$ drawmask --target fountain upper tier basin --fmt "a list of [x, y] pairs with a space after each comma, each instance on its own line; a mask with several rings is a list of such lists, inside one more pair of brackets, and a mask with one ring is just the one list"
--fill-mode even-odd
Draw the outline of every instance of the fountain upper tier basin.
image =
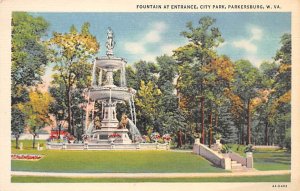
[[94, 87], [91, 89], [90, 90], [90, 98], [93, 100], [103, 100], [103, 101], [107, 100], [111, 97], [112, 100], [127, 101], [129, 101], [130, 100], [132, 96], [136, 94], [136, 92], [134, 89], [125, 87], [108, 87], [103, 86], [99, 87]]
[[103, 69], [108, 70], [118, 70], [122, 68], [125, 63], [126, 65], [126, 61], [122, 58], [112, 57], [104, 56], [106, 57], [97, 58], [96, 61], [96, 66]]

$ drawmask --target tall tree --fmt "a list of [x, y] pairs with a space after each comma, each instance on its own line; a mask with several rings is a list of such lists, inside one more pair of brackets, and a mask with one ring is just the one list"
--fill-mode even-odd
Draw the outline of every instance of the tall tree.
[[[179, 63], [179, 73], [178, 82], [176, 87], [180, 97], [180, 100], [184, 101], [187, 103], [197, 103], [193, 98], [199, 97], [201, 101], [201, 118], [202, 140], [203, 144], [205, 140], [205, 132], [204, 123], [205, 119], [204, 112], [205, 96], [206, 98], [205, 91], [206, 87], [204, 81], [207, 74], [203, 69], [207, 65], [215, 58], [216, 54], [215, 48], [224, 41], [218, 28], [213, 26], [216, 20], [210, 17], [202, 17], [199, 21], [199, 26], [195, 27], [193, 25], [191, 22], [187, 23], [188, 31], [183, 31], [181, 34], [188, 39], [190, 43], [174, 51], [174, 55], [176, 59]], [[193, 109], [197, 106], [193, 105], [192, 107]]]
[[[234, 69], [233, 64], [228, 57], [224, 56], [220, 56], [215, 58], [211, 63], [207, 65], [203, 68], [207, 73], [206, 77], [204, 82], [206, 87], [205, 92], [207, 102], [210, 107], [207, 111], [209, 114], [209, 145], [213, 144], [212, 143], [213, 125], [213, 119], [215, 122], [215, 130], [220, 131], [220, 129], [217, 129], [218, 125], [219, 117], [219, 113], [226, 113], [226, 112], [222, 110], [226, 108], [222, 106], [229, 101], [225, 94], [225, 90], [229, 88], [233, 80]], [[227, 119], [226, 121], [231, 120]]]
[[24, 113], [25, 117], [26, 124], [30, 129], [31, 134], [32, 132], [33, 138], [33, 149], [35, 146], [35, 139], [37, 135], [38, 130], [45, 126], [46, 125], [51, 124], [51, 122], [49, 114], [49, 106], [53, 99], [49, 93], [48, 92], [44, 93], [37, 91], [33, 91], [33, 90], [29, 92], [29, 101], [23, 104], [23, 103], [18, 104], [19, 109]]
[[[242, 113], [245, 124], [246, 122], [247, 132], [247, 137], [246, 142], [247, 144], [251, 144], [251, 131], [252, 123], [251, 125], [252, 119], [252, 111], [253, 113], [252, 100], [253, 98], [257, 97], [257, 91], [260, 86], [259, 84], [260, 80], [260, 74], [257, 68], [252, 65], [249, 61], [245, 60], [240, 60], [234, 63], [236, 64], [234, 65], [235, 69], [234, 81], [233, 86], [235, 94], [239, 96], [243, 104], [243, 113]], [[244, 138], [243, 133], [244, 133], [243, 126], [242, 127], [242, 143], [244, 142]]]
[[275, 78], [277, 74], [278, 66], [279, 65], [274, 62], [270, 63], [269, 62], [265, 62], [260, 65], [260, 70], [262, 74], [262, 78], [261, 82], [262, 88], [260, 99], [262, 100], [262, 104], [257, 107], [257, 111], [259, 115], [259, 121], [264, 127], [264, 144], [269, 146], [270, 142], [269, 136], [270, 128], [271, 127], [275, 125], [274, 121], [275, 119], [274, 110], [272, 110], [275, 99]]
[[12, 60], [11, 73], [11, 106], [12, 110], [11, 131], [15, 135], [16, 139], [16, 147], [18, 147], [18, 139], [20, 135], [23, 131], [25, 122], [24, 116], [20, 110], [18, 109], [17, 104], [26, 102], [29, 100], [28, 89], [30, 86], [34, 86], [42, 81], [42, 75], [44, 74], [46, 63], [47, 65], [46, 49], [41, 41], [41, 37], [46, 33], [48, 27], [48, 23], [41, 17], [34, 17], [24, 12], [13, 12], [11, 26], [12, 24], [12, 48], [11, 46], [12, 55], [11, 62]]
[[52, 84], [56, 84], [56, 86], [63, 86], [65, 89], [66, 105], [67, 111], [68, 131], [74, 135], [74, 129], [72, 115], [72, 102], [74, 98], [72, 92], [77, 88], [84, 88], [90, 86], [91, 76], [91, 63], [99, 49], [99, 44], [94, 36], [89, 32], [89, 23], [84, 23], [81, 28], [79, 33], [75, 27], [71, 25], [70, 32], [62, 34], [60, 33], [54, 33], [53, 36], [47, 43], [50, 50], [50, 54], [49, 52], [51, 62], [56, 63], [52, 70], [54, 71]]
[[160, 95], [161, 97], [161, 93], [160, 89], [156, 88], [154, 82], [150, 81], [146, 84], [142, 79], [141, 84], [141, 86], [137, 94], [137, 96], [135, 100], [137, 108], [137, 117], [139, 118], [137, 126], [141, 128], [139, 129], [144, 133], [149, 132], [147, 131], [154, 130], [159, 131], [159, 126], [156, 125], [157, 120], [158, 116], [158, 110], [159, 110], [158, 106], [159, 102], [158, 102]]
[[24, 132], [25, 121], [25, 117], [21, 110], [16, 106], [18, 105], [14, 105], [12, 106], [11, 115], [11, 130], [13, 135], [15, 136], [16, 140], [16, 149], [20, 148], [19, 147], [19, 139], [20, 135]]
[[159, 98], [158, 115], [158, 123], [161, 128], [159, 133], [174, 133], [181, 129], [183, 130], [186, 125], [185, 118], [183, 114], [180, 110], [178, 106], [177, 96], [175, 91], [174, 80], [176, 76], [176, 70], [177, 66], [176, 62], [173, 58], [166, 55], [162, 55], [164, 56], [157, 57], [156, 61], [157, 60], [159, 76], [157, 82], [158, 87], [162, 93]]
[[284, 34], [281, 38], [281, 44], [282, 44], [280, 48], [277, 52], [275, 57], [275, 61], [279, 63], [278, 72], [275, 79], [275, 100], [273, 105], [273, 109], [275, 112], [276, 125], [277, 129], [279, 144], [284, 145], [285, 134], [291, 126], [291, 48], [292, 50], [291, 43], [291, 34]]

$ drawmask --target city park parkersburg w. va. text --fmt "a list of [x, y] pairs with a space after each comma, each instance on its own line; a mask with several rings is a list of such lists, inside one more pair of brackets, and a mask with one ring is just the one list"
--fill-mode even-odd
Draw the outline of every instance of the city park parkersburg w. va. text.
[[[252, 144], [265, 148], [284, 148], [288, 151], [280, 151], [288, 154], [291, 146], [290, 138], [291, 118], [291, 34], [282, 34], [281, 45], [272, 62], [263, 62], [258, 69], [248, 61], [242, 59], [233, 63], [227, 55], [218, 55], [216, 49], [224, 40], [220, 31], [215, 25], [215, 19], [208, 17], [201, 17], [197, 26], [187, 22], [187, 30], [180, 34], [190, 41], [185, 45], [173, 50], [173, 56], [158, 56], [155, 63], [143, 61], [125, 65], [125, 59], [114, 57], [113, 50], [115, 44], [112, 29], [107, 32], [106, 57], [95, 58], [100, 50], [100, 45], [96, 38], [89, 31], [90, 23], [84, 23], [79, 32], [73, 25], [68, 33], [54, 33], [50, 39], [41, 41], [49, 25], [42, 17], [34, 17], [27, 13], [15, 12], [12, 18], [12, 114], [11, 130], [16, 139], [14, 153], [31, 154], [24, 150], [20, 152], [18, 139], [26, 128], [33, 136], [32, 148], [35, 148], [35, 139], [41, 129], [46, 125], [57, 124], [58, 136], [49, 138], [47, 149], [63, 149], [59, 151], [46, 150], [45, 153], [60, 152], [65, 155], [68, 149], [100, 149], [97, 145], [102, 145], [102, 149], [139, 149], [148, 144], [147, 149], [171, 149], [170, 152], [177, 147], [183, 149], [193, 148], [195, 152], [214, 164], [214, 160], [207, 156], [206, 152], [213, 152], [220, 161], [220, 167], [226, 168], [224, 156], [217, 157], [221, 153], [229, 154], [231, 159], [238, 153], [247, 160], [241, 150], [252, 151]], [[40, 88], [45, 69], [48, 64], [54, 65], [51, 83], [46, 91]], [[12, 170], [27, 170], [21, 165], [22, 161], [16, 161], [12, 163]], [[261, 165], [254, 155], [254, 163]], [[63, 138], [62, 130], [69, 132]], [[237, 165], [230, 163], [230, 170]], [[47, 154], [38, 162], [47, 159]], [[42, 167], [36, 171], [43, 171]], [[253, 161], [249, 166], [253, 167]]]

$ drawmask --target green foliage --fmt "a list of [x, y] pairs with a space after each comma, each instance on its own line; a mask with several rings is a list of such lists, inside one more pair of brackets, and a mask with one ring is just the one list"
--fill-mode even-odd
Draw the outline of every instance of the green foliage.
[[41, 77], [44, 73], [47, 62], [46, 50], [43, 44], [40, 39], [45, 33], [48, 27], [48, 23], [41, 17], [34, 17], [24, 12], [12, 12], [12, 56], [11, 77], [12, 81], [11, 85], [12, 95], [12, 105], [23, 102], [28, 101], [28, 94], [27, 87], [36, 85], [42, 81]]
[[245, 153], [249, 152], [253, 152], [254, 150], [253, 145], [252, 144], [249, 144], [245, 147], [244, 151]]
[[216, 133], [214, 137], [216, 140], [220, 140], [222, 137], [223, 136], [219, 133]]
[[22, 104], [18, 104], [18, 108], [21, 110], [24, 115], [26, 125], [30, 128], [30, 133], [33, 134], [33, 149], [35, 146], [35, 138], [37, 135], [38, 130], [47, 125], [51, 124], [51, 120], [49, 114], [49, 106], [53, 99], [48, 92], [44, 93], [40, 92], [36, 90], [37, 91], [30, 91], [29, 94], [29, 101], [25, 103]]
[[83, 23], [80, 34], [75, 27], [71, 25], [70, 32], [62, 34], [63, 33], [54, 33], [52, 38], [47, 43], [49, 50], [49, 59], [56, 65], [52, 68], [54, 72], [51, 91], [52, 95], [55, 99], [55, 101], [51, 107], [51, 112], [58, 118], [59, 113], [63, 113], [62, 119], [66, 115], [68, 122], [68, 131], [72, 133], [72, 134], [77, 133], [79, 128], [83, 129], [83, 119], [82, 111], [79, 107], [83, 99], [83, 89], [90, 86], [91, 82], [91, 70], [92, 66], [91, 62], [94, 58], [99, 49], [99, 44], [96, 39], [89, 31], [90, 23]]
[[225, 154], [230, 152], [231, 151], [231, 147], [229, 145], [225, 144], [223, 144], [221, 149], [221, 153], [224, 153]]
[[19, 143], [18, 141], [21, 134], [23, 133], [25, 124], [25, 117], [22, 111], [15, 105], [11, 107], [11, 131], [14, 136], [16, 139], [16, 148], [19, 148]]
[[289, 152], [290, 150], [291, 152], [291, 129], [289, 128], [290, 129], [286, 129], [285, 136], [285, 146]]

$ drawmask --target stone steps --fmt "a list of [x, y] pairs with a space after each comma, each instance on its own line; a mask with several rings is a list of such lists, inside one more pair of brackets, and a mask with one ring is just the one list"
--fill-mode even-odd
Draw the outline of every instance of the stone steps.
[[235, 172], [247, 171], [247, 168], [241, 164], [236, 161], [232, 160], [231, 163], [231, 170]]

